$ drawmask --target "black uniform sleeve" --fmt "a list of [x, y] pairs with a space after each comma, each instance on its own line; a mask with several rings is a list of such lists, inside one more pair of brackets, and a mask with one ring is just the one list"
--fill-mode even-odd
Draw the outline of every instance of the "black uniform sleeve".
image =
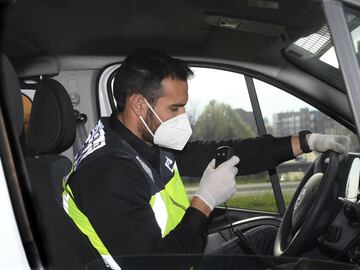
[[201, 253], [204, 241], [204, 234], [206, 231], [208, 223], [208, 219], [203, 213], [196, 209], [190, 207], [186, 212], [183, 218], [176, 228], [163, 238], [152, 209], [149, 203], [148, 184], [142, 174], [134, 165], [130, 164], [126, 167], [122, 162], [121, 167], [117, 166], [113, 166], [106, 168], [94, 175], [88, 185], [85, 193], [83, 193], [80, 206], [88, 218], [112, 256], [118, 256], [134, 254], [192, 253]]
[[187, 144], [183, 151], [176, 153], [177, 164], [182, 176], [201, 176], [207, 165], [215, 156], [216, 148], [220, 146], [225, 145], [233, 147], [235, 155], [239, 156], [240, 160], [238, 167], [239, 171], [238, 174], [243, 175], [259, 173], [272, 168], [283, 162], [294, 158], [291, 143], [291, 136], [277, 138], [270, 135], [264, 135], [264, 136], [242, 140], [233, 140], [214, 142], [216, 141], [196, 141]]

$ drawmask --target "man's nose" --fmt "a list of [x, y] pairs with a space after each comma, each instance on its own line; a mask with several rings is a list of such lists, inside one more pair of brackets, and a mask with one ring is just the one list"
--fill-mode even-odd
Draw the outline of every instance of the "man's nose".
[[185, 107], [180, 107], [178, 111], [178, 115], [182, 114], [186, 112]]

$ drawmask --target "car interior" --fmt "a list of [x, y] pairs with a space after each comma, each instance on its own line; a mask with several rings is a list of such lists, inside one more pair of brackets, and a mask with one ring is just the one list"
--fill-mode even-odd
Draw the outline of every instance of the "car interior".
[[[321, 59], [333, 46], [321, 2], [300, 0], [192, 1], [122, 1], [18, 0], [7, 4], [2, 16], [1, 43], [1, 107], [12, 139], [17, 167], [22, 173], [18, 181], [9, 184], [17, 214], [20, 230], [23, 235], [30, 232], [34, 239], [23, 238], [24, 245], [28, 247], [27, 258], [39, 258], [45, 269], [105, 269], [100, 256], [64, 211], [62, 204], [63, 179], [70, 172], [74, 157], [99, 119], [110, 115], [115, 108], [112, 92], [112, 82], [115, 71], [126, 56], [137, 49], [146, 48], [156, 49], [182, 59], [195, 69], [209, 69], [241, 74], [253, 111], [254, 132], [252, 136], [260, 136], [270, 132], [259, 109], [264, 101], [280, 108], [282, 100], [262, 100], [255, 90], [260, 81], [304, 102], [338, 123], [358, 140], [355, 123], [340, 70]], [[356, 147], [344, 158], [335, 153], [326, 153], [316, 156], [307, 166], [289, 200], [284, 200], [282, 177], [282, 165], [265, 172], [273, 198], [275, 211], [244, 207], [220, 206], [212, 213], [204, 253], [208, 255], [221, 254], [237, 254], [240, 247], [250, 256], [267, 256], [269, 260], [285, 258], [323, 260], [328, 269], [340, 269], [360, 263], [360, 216], [359, 201], [360, 149]], [[267, 230], [275, 232], [273, 254], [259, 254], [244, 236], [247, 232], [255, 230], [262, 234]], [[360, 25], [360, 13], [353, 8], [347, 12], [348, 29], [355, 32]], [[30, 101], [31, 112], [25, 105], [24, 99]], [[220, 77], [213, 79], [223, 85]]]

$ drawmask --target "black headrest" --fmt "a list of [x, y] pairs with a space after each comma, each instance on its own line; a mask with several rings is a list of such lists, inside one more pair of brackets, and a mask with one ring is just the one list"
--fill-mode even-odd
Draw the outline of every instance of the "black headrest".
[[75, 122], [72, 104], [69, 96], [64, 87], [58, 82], [52, 79], [44, 79], [38, 84], [34, 98], [32, 108], [29, 124], [28, 137], [28, 147], [30, 151], [36, 154], [58, 154], [64, 151], [70, 147], [74, 140], [76, 132]]
[[12, 65], [8, 59], [5, 55], [1, 55], [1, 65], [0, 74], [1, 78], [2, 86], [4, 92], [4, 96], [7, 104], [7, 110], [11, 118], [11, 120], [18, 135], [20, 135], [23, 129], [23, 107], [22, 103], [21, 90], [17, 75]]

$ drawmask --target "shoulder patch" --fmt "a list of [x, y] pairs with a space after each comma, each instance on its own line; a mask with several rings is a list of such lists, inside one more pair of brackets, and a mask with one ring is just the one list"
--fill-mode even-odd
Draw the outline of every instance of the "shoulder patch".
[[74, 164], [74, 170], [77, 170], [76, 169], [82, 160], [90, 154], [106, 145], [104, 126], [100, 119], [98, 123], [91, 131], [83, 146], [77, 154], [76, 153]]
[[174, 172], [174, 168], [175, 162], [169, 158], [170, 157], [165, 156], [166, 160], [164, 165], [173, 173]]

